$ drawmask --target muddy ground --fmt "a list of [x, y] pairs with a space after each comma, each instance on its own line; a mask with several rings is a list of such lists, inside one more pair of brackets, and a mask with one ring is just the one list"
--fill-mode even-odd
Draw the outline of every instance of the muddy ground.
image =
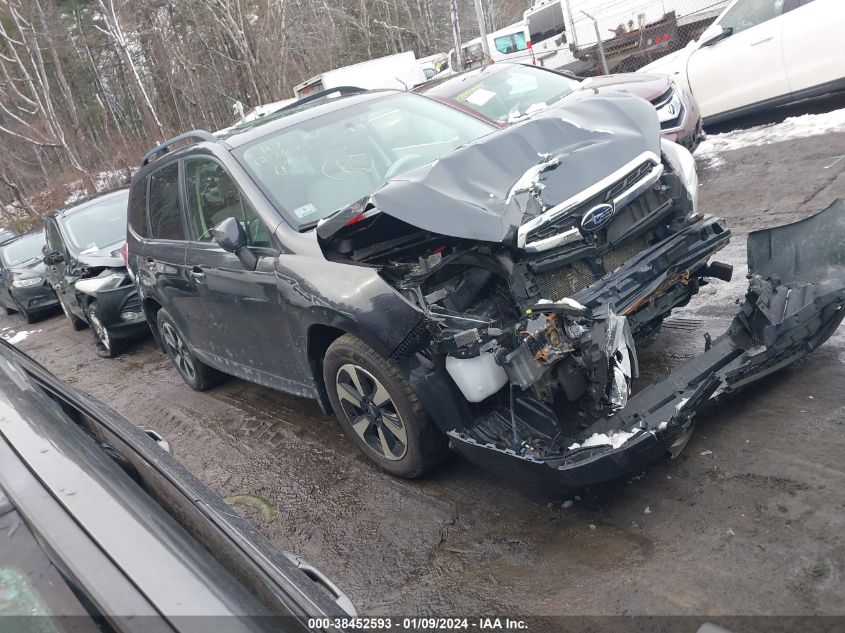
[[[336, 580], [364, 614], [466, 614], [495, 612], [513, 614], [845, 614], [845, 326], [809, 358], [700, 418], [695, 435], [678, 459], [661, 461], [635, 477], [579, 492], [571, 506], [572, 493], [526, 488], [501, 480], [453, 455], [428, 479], [402, 482], [376, 470], [345, 440], [334, 420], [322, 415], [316, 404], [233, 379], [205, 394], [192, 392], [148, 339], [114, 361], [97, 358], [89, 331], [74, 332], [61, 315], [27, 327], [15, 316], [0, 319], [0, 326], [37, 331], [19, 345], [64, 380], [100, 398], [130, 419], [156, 428], [170, 440], [176, 455], [219, 495], [252, 494], [269, 498], [280, 512], [271, 524], [248, 508], [242, 510], [277, 547], [299, 552]], [[738, 266], [734, 282], [711, 285], [673, 319], [643, 355], [644, 380], [665, 371], [703, 348], [703, 332], [721, 333], [744, 292], [745, 236], [749, 230], [797, 220], [845, 195], [845, 159], [826, 169], [845, 149], [845, 132], [732, 151], [717, 168], [702, 165], [701, 210], [726, 217], [735, 234], [732, 244], [717, 258]]]

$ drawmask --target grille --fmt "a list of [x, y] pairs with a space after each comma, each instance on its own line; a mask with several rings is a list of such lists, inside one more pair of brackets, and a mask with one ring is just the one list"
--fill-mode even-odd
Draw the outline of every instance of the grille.
[[542, 294], [542, 298], [557, 301], [573, 294], [593, 284], [599, 278], [582, 262], [575, 262], [562, 268], [537, 275], [536, 280]]
[[[561, 268], [538, 274], [536, 280], [542, 294], [542, 298], [556, 301], [572, 295], [598, 281], [600, 277], [592, 272], [590, 268], [582, 261], [577, 261]], [[647, 247], [647, 243], [644, 238], [640, 238], [611, 251], [603, 256], [604, 271], [610, 273]]]
[[637, 182], [646, 176], [655, 166], [652, 161], [648, 160], [629, 172], [623, 177], [578, 207], [551, 220], [529, 231], [526, 238], [528, 244], [550, 237], [579, 225], [583, 213], [596, 205], [610, 201], [623, 192], [629, 189]]
[[647, 241], [643, 238], [639, 238], [607, 253], [604, 257], [604, 268], [607, 273], [612, 272], [622, 265], [638, 253], [647, 248]]

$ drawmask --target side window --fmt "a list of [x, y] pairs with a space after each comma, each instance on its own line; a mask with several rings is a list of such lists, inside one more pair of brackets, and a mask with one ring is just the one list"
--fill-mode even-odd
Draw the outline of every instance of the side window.
[[134, 186], [130, 189], [128, 208], [128, 223], [130, 228], [138, 235], [142, 237], [149, 237], [147, 222], [146, 195], [146, 182], [140, 183], [136, 182]]
[[179, 199], [178, 164], [174, 162], [152, 173], [149, 178], [148, 212], [150, 225], [149, 229], [150, 237], [155, 239], [184, 240], [185, 236], [181, 215], [181, 207]]
[[742, 0], [723, 16], [719, 23], [724, 29], [731, 28], [735, 34], [761, 24], [781, 15], [784, 7], [785, 0]]
[[45, 230], [45, 238], [50, 251], [55, 252], [65, 252], [65, 248], [59, 231], [56, 223], [53, 219], [47, 222]]
[[515, 52], [515, 46], [512, 37], [509, 35], [494, 38], [495, 47], [498, 51], [504, 54], [509, 54]]
[[229, 217], [236, 217], [244, 226], [251, 246], [262, 247], [270, 247], [269, 234], [266, 227], [250, 203], [242, 196], [238, 187], [231, 177], [218, 162], [208, 159], [187, 159], [185, 163], [185, 175], [186, 197], [193, 238], [202, 242], [212, 242], [211, 229]]

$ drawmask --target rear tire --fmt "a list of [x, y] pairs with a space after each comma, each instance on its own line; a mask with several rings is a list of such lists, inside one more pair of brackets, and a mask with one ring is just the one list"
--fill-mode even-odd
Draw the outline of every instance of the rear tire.
[[87, 311], [89, 325], [95, 341], [97, 353], [100, 357], [107, 358], [113, 358], [119, 355], [125, 350], [126, 344], [125, 340], [116, 339], [112, 338], [105, 327], [100, 321], [96, 315], [96, 301], [92, 301], [88, 306]]
[[172, 318], [164, 309], [159, 309], [157, 316], [157, 324], [161, 340], [170, 358], [182, 379], [193, 389], [197, 391], [205, 391], [218, 384], [225, 378], [225, 374], [205, 364], [199, 360], [190, 348]]
[[448, 452], [448, 441], [445, 435], [436, 428], [399, 369], [392, 361], [384, 358], [358, 338], [348, 334], [338, 338], [329, 347], [324, 358], [324, 380], [334, 411], [343, 430], [364, 454], [386, 472], [402, 478], [416, 478], [428, 472], [442, 461]]

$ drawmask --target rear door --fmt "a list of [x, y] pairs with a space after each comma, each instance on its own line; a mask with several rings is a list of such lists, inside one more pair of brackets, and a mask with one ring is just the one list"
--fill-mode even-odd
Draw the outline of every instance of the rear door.
[[783, 22], [781, 18], [786, 0], [739, 0], [719, 19], [718, 24], [724, 29], [732, 29], [732, 35], [710, 45], [703, 45], [691, 55], [688, 64], [688, 74], [690, 85], [705, 118], [724, 113], [781, 96], [788, 96], [790, 92], [783, 56]]
[[793, 9], [783, 17], [783, 51], [789, 87], [796, 96], [808, 89], [824, 86], [838, 80], [845, 80], [845, 45], [842, 41], [845, 30], [845, 5], [842, 0], [786, 0], [786, 9]]
[[180, 167], [178, 162], [174, 161], [150, 173], [146, 183], [147, 190], [148, 238], [145, 243], [138, 267], [138, 283], [143, 289], [146, 296], [153, 296], [170, 314], [185, 337], [193, 343], [194, 324], [203, 317], [192, 298], [192, 287], [188, 280], [185, 269], [186, 235], [179, 190]]
[[[207, 327], [207, 339], [203, 344], [229, 372], [263, 384], [284, 388], [271, 378], [285, 375], [285, 355], [289, 339], [274, 270], [274, 260], [279, 255], [270, 238], [271, 231], [254, 210], [226, 169], [214, 157], [188, 157], [184, 162], [185, 200], [191, 240], [188, 249], [187, 266]], [[212, 240], [211, 229], [230, 216], [239, 221], [248, 235], [249, 249], [257, 258], [256, 270], [247, 270], [237, 256], [222, 249]]]

